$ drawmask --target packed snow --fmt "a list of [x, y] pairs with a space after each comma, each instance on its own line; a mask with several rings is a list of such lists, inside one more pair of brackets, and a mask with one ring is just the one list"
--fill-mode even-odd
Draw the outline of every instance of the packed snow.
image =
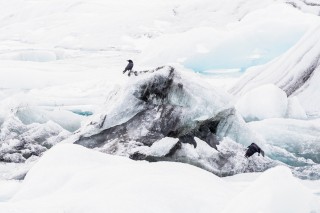
[[152, 163], [132, 161], [126, 158], [103, 154], [77, 145], [65, 144], [56, 146], [47, 152], [32, 168], [21, 185], [11, 181], [11, 187], [1, 197], [4, 202], [0, 202], [0, 208], [1, 212], [63, 212], [185, 212], [255, 212], [259, 211], [268, 212], [280, 212], [288, 210], [293, 213], [312, 212], [320, 212], [320, 198], [309, 188], [305, 186], [297, 179], [293, 177], [289, 169], [285, 167], [276, 167], [261, 174], [253, 181], [240, 188], [235, 185], [243, 181], [243, 177], [224, 180], [208, 172], [186, 164], [163, 162]]
[[261, 120], [269, 118], [281, 118], [285, 117], [287, 110], [288, 102], [286, 93], [282, 90], [276, 86], [272, 84], [268, 84], [256, 88], [251, 90], [238, 100], [235, 106], [245, 120], [248, 121]]

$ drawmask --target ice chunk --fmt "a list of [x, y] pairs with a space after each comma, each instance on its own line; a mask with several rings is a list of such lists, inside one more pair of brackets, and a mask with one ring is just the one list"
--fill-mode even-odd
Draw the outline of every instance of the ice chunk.
[[47, 110], [40, 107], [21, 107], [23, 108], [18, 108], [16, 114], [19, 119], [26, 125], [34, 123], [41, 123], [39, 124], [45, 123], [51, 120], [52, 121], [58, 124], [65, 129], [71, 132], [73, 132], [78, 129], [79, 129], [81, 125], [81, 121], [83, 121], [84, 117], [75, 113], [68, 111], [69, 110], [59, 109]]
[[[152, 162], [157, 161], [176, 161], [191, 164], [211, 172], [219, 176], [226, 176], [246, 172], [256, 171], [255, 172], [263, 171], [279, 164], [266, 157], [255, 155], [248, 159], [245, 156], [246, 148], [242, 145], [228, 138], [223, 139], [218, 146], [218, 150], [211, 147], [205, 142], [196, 137], [195, 139], [197, 144], [196, 148], [192, 145], [179, 142], [175, 139], [166, 139], [154, 143], [151, 147], [141, 146], [133, 150], [143, 155], [144, 159]], [[154, 147], [156, 143], [158, 148], [156, 153]], [[175, 148], [174, 152], [171, 151]]]
[[61, 141], [70, 135], [70, 132], [64, 129], [59, 125], [50, 120], [46, 122], [41, 124], [39, 123], [23, 124], [15, 114], [9, 115], [0, 127], [1, 128], [0, 137], [0, 161], [13, 162], [23, 162], [27, 159], [33, 156], [39, 156], [45, 151], [50, 148], [57, 143]]
[[285, 117], [287, 109], [288, 102], [286, 93], [276, 86], [272, 84], [268, 84], [255, 88], [248, 92], [242, 97], [238, 101], [235, 106], [240, 113], [246, 121], [262, 120], [269, 118], [280, 118]]
[[171, 148], [178, 142], [178, 139], [174, 138], [170, 138], [166, 137], [158, 141], [153, 144], [152, 145], [148, 151], [147, 155], [158, 156], [164, 156], [169, 153]]
[[[261, 135], [265, 140], [269, 144], [273, 146], [279, 147], [287, 151], [287, 154], [285, 152], [281, 154], [281, 153], [275, 150], [275, 149], [268, 151], [270, 158], [277, 159], [290, 165], [295, 166], [311, 165], [315, 163], [320, 163], [320, 146], [319, 142], [320, 134], [320, 119], [309, 120], [305, 120], [283, 119], [275, 118], [277, 119], [268, 119], [261, 121], [252, 122], [248, 123], [249, 127], [253, 130]], [[285, 156], [289, 153], [293, 156]], [[302, 158], [304, 161], [303, 163]]]
[[287, 110], [286, 117], [294, 119], [307, 119], [307, 116], [305, 111], [301, 105], [298, 98], [295, 96], [293, 97], [288, 98], [288, 106]]

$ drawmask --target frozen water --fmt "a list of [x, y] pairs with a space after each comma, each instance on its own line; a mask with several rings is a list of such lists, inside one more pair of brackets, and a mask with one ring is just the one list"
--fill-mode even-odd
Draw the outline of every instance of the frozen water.
[[320, 70], [319, 61], [320, 57], [319, 48], [320, 44], [319, 40], [320, 32], [320, 25], [317, 25], [314, 29], [310, 30], [297, 44], [284, 54], [266, 65], [250, 69], [235, 85], [230, 91], [238, 97], [243, 95], [254, 88], [269, 83], [273, 83], [285, 91], [288, 97], [295, 96], [298, 98], [303, 108], [309, 117], [317, 117], [319, 110], [319, 103], [317, 97], [320, 90], [318, 90]]
[[11, 60], [26, 61], [41, 62], [45, 62], [59, 60], [64, 58], [64, 53], [65, 52], [56, 50], [57, 51], [41, 50], [27, 50], [23, 51], [12, 51], [14, 52], [0, 54], [0, 59]]
[[[0, 163], [0, 212], [55, 212], [223, 212], [313, 212], [319, 213], [319, 181], [309, 182], [307, 190], [283, 167], [260, 174], [253, 174], [254, 171], [262, 171], [279, 164], [288, 164], [296, 177], [319, 180], [319, 119], [307, 120], [320, 115], [318, 94], [319, 88], [319, 27], [309, 31], [319, 23], [319, 2], [315, 0], [229, 0], [223, 1], [201, 0], [169, 0], [159, 1], [137, 0], [48, 0], [44, 1], [24, 0], [0, 1], [0, 156], [2, 160], [26, 163]], [[283, 119], [266, 119], [262, 121], [246, 123], [233, 108], [233, 98], [216, 87], [227, 88], [248, 67], [268, 62], [283, 53], [284, 54], [267, 65], [256, 68], [259, 75], [249, 70], [248, 79], [239, 81], [232, 93], [238, 98], [247, 91], [268, 83], [274, 84], [290, 95]], [[143, 86], [149, 83], [152, 75], [127, 77], [121, 74], [128, 58], [135, 62], [134, 71], [146, 70], [172, 62], [181, 63], [174, 67], [180, 70], [181, 64], [196, 71], [206, 72], [206, 76], [190, 74], [184, 67], [166, 98], [144, 95], [145, 103], [141, 105], [136, 86]], [[85, 138], [127, 122], [125, 128], [134, 139], [145, 137], [151, 142], [147, 145], [139, 141], [120, 138], [95, 149], [105, 152], [129, 156], [129, 151], [137, 151], [162, 160], [185, 162], [205, 169], [211, 173], [189, 165], [169, 162], [148, 163], [144, 161], [136, 162], [70, 144], [55, 147], [47, 152], [48, 148], [66, 138], [65, 143], [76, 141], [81, 136]], [[196, 144], [179, 143], [177, 138], [158, 140], [148, 136], [148, 130], [171, 129], [167, 122], [174, 117], [169, 113], [171, 108], [158, 108], [162, 100], [182, 111], [181, 121], [188, 124], [184, 131], [193, 126], [199, 137], [194, 138]], [[253, 142], [258, 143], [266, 152], [266, 157], [254, 155], [250, 160], [244, 157], [246, 146]], [[219, 141], [218, 151], [212, 147], [205, 127], [203, 136], [198, 125], [207, 127], [208, 120]], [[214, 175], [224, 176], [247, 172], [241, 181], [236, 175], [231, 184]], [[150, 107], [143, 123], [139, 118], [131, 123], [133, 117], [144, 110], [146, 106]], [[166, 121], [154, 126], [152, 121], [166, 117]], [[254, 203], [251, 210], [247, 209], [248, 199]], [[24, 181], [18, 182], [10, 179], [23, 179], [30, 169]], [[227, 80], [221, 77], [226, 72], [230, 75]], [[165, 157], [173, 149], [177, 150], [169, 157]], [[92, 116], [81, 116], [77, 114], [92, 114]], [[284, 53], [297, 42], [296, 46]], [[112, 131], [120, 135], [122, 131]], [[186, 90], [180, 94], [181, 87]], [[298, 41], [308, 31], [307, 35]]]
[[288, 105], [286, 117], [294, 119], [307, 119], [307, 116], [305, 111], [301, 105], [299, 100], [296, 96], [288, 98]]
[[237, 110], [243, 117], [247, 121], [261, 120], [269, 118], [281, 118], [285, 117], [287, 110], [288, 102], [286, 93], [282, 90], [276, 86], [272, 84], [266, 84], [268, 85], [263, 85], [247, 92], [244, 96], [240, 97], [238, 101], [235, 106]]
[[[292, 154], [292, 158], [296, 159], [290, 162], [290, 157], [282, 155], [282, 159], [280, 160], [294, 166], [311, 165], [316, 163], [319, 164], [320, 162], [319, 154], [320, 150], [319, 137], [320, 139], [320, 123], [319, 119], [311, 120], [310, 121], [306, 120], [282, 119], [268, 119], [262, 121], [252, 122], [248, 123], [249, 127], [256, 132], [258, 132], [265, 140], [269, 144], [283, 149]], [[271, 158], [276, 158], [280, 159], [281, 156], [277, 156], [276, 150], [270, 150], [269, 154]], [[298, 159], [301, 158], [305, 161], [304, 162], [300, 160]]]
[[171, 155], [173, 156], [168, 155], [178, 141], [178, 139], [166, 138], [154, 143], [151, 147], [141, 146], [134, 149], [131, 152], [138, 152], [142, 154], [147, 155], [146, 160], [152, 161], [173, 161], [187, 163], [201, 168], [223, 177], [230, 175], [234, 175], [239, 173], [264, 171], [279, 164], [280, 163], [275, 162], [268, 158], [263, 158], [256, 155], [249, 159], [245, 158], [245, 152], [246, 150], [244, 146], [235, 142], [229, 138], [224, 138], [218, 146], [218, 150], [211, 147], [205, 142], [196, 137], [197, 147], [187, 144], [182, 143], [178, 149]]

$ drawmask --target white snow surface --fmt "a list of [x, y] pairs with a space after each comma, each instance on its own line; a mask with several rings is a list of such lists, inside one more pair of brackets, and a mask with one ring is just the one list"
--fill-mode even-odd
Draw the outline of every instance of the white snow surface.
[[294, 119], [299, 119], [304, 120], [302, 119], [307, 119], [307, 115], [305, 111], [301, 105], [301, 104], [298, 98], [294, 96], [295, 97], [292, 97], [288, 98], [288, 105], [287, 110], [286, 117]]
[[266, 84], [251, 90], [241, 97], [239, 99], [235, 106], [237, 110], [243, 117], [246, 121], [261, 120], [269, 118], [281, 118], [285, 117], [287, 110], [288, 102], [286, 93], [282, 90], [273, 84]]
[[[244, 1], [240, 3], [236, 1], [231, 1], [224, 3], [229, 8], [224, 8], [225, 16], [231, 13], [231, 21], [229, 17], [221, 18], [220, 9], [214, 2], [206, 5], [197, 3], [197, 8], [204, 13], [211, 9], [211, 16], [206, 19], [212, 20], [210, 25], [201, 26], [205, 21], [201, 20], [200, 25], [184, 32], [176, 32], [169, 34], [161, 35], [150, 41], [142, 51], [141, 59], [146, 63], [160, 65], [167, 62], [179, 62], [196, 71], [205, 73], [211, 70], [218, 70], [220, 69], [229, 70], [233, 69], [244, 70], [251, 66], [265, 63], [285, 52], [299, 40], [306, 31], [319, 22], [318, 17], [305, 14], [284, 4], [276, 3], [270, 5], [271, 1]], [[175, 48], [171, 48], [169, 52], [162, 46], [168, 46], [173, 43]], [[239, 21], [233, 21], [235, 17]], [[240, 9], [235, 8], [238, 4]], [[218, 24], [220, 22], [224, 23], [224, 25]], [[202, 6], [207, 7], [206, 11]]]
[[[32, 168], [20, 186], [12, 183], [11, 190], [7, 190], [7, 201], [2, 195], [3, 200], [0, 204], [0, 212], [24, 212], [28, 213], [45, 212], [55, 213], [62, 212], [119, 212], [234, 212], [256, 212], [260, 210], [264, 212], [282, 212], [288, 210], [293, 213], [320, 212], [320, 200], [311, 189], [306, 187], [297, 179], [293, 177], [289, 169], [285, 167], [276, 167], [261, 174], [256, 179], [242, 187], [237, 187], [237, 183], [241, 183], [244, 179], [235, 177], [231, 180], [225, 180], [205, 171], [186, 164], [167, 162], [150, 163], [146, 162], [137, 162], [123, 157], [107, 155], [77, 145], [67, 144], [62, 144], [56, 146], [47, 152]], [[248, 210], [248, 200], [252, 204]], [[249, 180], [256, 176], [249, 176]]]
[[[276, 167], [265, 172], [254, 182], [249, 187], [244, 190], [234, 199], [229, 204], [227, 208], [223, 212], [245, 212], [249, 213], [264, 212], [319, 212], [320, 203], [318, 199], [316, 199], [314, 195], [310, 193], [310, 190], [306, 188], [296, 179], [292, 175], [289, 169], [285, 167]], [[248, 203], [245, 201], [251, 201]]]

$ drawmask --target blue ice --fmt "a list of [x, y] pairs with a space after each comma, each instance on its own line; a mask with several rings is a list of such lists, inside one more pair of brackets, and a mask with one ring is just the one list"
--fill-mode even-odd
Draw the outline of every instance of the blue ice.
[[189, 58], [184, 62], [184, 66], [197, 72], [204, 73], [209, 70], [236, 70], [245, 71], [248, 67], [264, 64], [279, 56], [285, 52], [298, 42], [305, 32], [305, 29], [299, 28], [301, 29], [289, 29], [282, 32], [258, 31], [251, 34], [233, 35], [219, 43], [214, 49], [206, 53], [198, 53]]

